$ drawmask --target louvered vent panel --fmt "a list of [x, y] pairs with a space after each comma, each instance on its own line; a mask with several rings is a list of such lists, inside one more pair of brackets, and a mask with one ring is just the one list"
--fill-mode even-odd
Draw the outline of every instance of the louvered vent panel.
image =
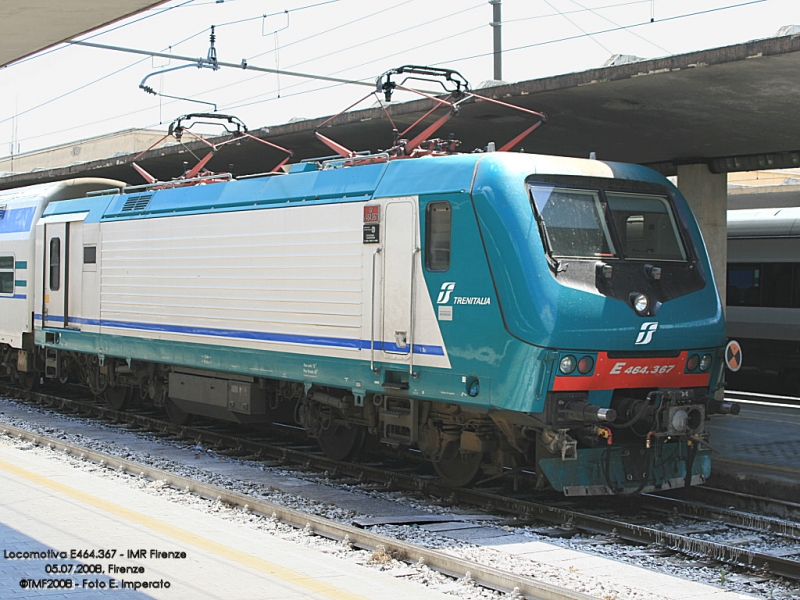
[[122, 212], [136, 211], [140, 211], [145, 210], [149, 203], [152, 197], [152, 193], [151, 195], [133, 196], [128, 198], [125, 203], [122, 209]]
[[4, 219], [6, 212], [6, 205], [0, 205], [0, 220]]

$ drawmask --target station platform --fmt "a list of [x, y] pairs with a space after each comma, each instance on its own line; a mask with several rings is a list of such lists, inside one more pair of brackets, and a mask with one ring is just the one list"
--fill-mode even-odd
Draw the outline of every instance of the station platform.
[[790, 502], [800, 503], [800, 407], [773, 402], [752, 401], [736, 399], [742, 408], [739, 415], [713, 416], [707, 424], [710, 434], [710, 443], [713, 449], [711, 477], [708, 482], [709, 486], [750, 494], [774, 498]]
[[[160, 599], [315, 600], [320, 599], [349, 600], [401, 598], [436, 600], [452, 597], [393, 576], [253, 529], [133, 489], [123, 484], [0, 442], [0, 480], [3, 494], [0, 503], [0, 596], [4, 598], [79, 600], [105, 598], [120, 600], [151, 598]], [[73, 572], [79, 563], [89, 572]]]

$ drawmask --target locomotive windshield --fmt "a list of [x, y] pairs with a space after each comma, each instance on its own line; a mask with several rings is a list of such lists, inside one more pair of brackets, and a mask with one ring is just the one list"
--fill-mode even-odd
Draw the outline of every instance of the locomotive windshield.
[[685, 261], [687, 257], [669, 201], [664, 195], [567, 188], [544, 184], [532, 184], [530, 188], [534, 207], [548, 251], [554, 258], [622, 258], [633, 260]]

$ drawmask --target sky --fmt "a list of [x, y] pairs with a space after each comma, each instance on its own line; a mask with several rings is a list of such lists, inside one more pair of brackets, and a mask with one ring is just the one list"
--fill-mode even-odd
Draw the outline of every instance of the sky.
[[[151, 10], [75, 39], [94, 43], [194, 58], [207, 58], [214, 25], [216, 55], [219, 61], [335, 78], [372, 82], [387, 70], [412, 63], [458, 70], [474, 89], [493, 77], [493, 7], [485, 0], [174, 0]], [[192, 66], [164, 72], [189, 62], [67, 44], [63, 44], [0, 69], [0, 158], [134, 128], [165, 129], [172, 120], [187, 113], [214, 111], [239, 117], [251, 130], [296, 120], [336, 114], [370, 93], [368, 87], [231, 68], [211, 69]], [[800, 23], [800, 0], [502, 0], [502, 80], [516, 82], [601, 67], [613, 54], [655, 58], [772, 37], [781, 27]], [[151, 95], [138, 88], [143, 81], [160, 95]], [[372, 106], [376, 99], [368, 97], [359, 107]]]

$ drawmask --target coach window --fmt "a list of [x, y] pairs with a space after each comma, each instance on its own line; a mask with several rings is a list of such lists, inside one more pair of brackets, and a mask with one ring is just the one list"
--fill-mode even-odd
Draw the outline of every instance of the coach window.
[[13, 295], [14, 291], [14, 282], [15, 278], [14, 263], [14, 256], [0, 256], [0, 294], [5, 295]]
[[761, 302], [761, 264], [729, 264], [727, 274], [727, 305], [736, 306], [759, 306]]
[[49, 276], [50, 284], [49, 286], [51, 291], [58, 291], [60, 288], [60, 238], [52, 238], [50, 241], [50, 253]]
[[792, 263], [767, 263], [763, 265], [762, 306], [778, 308], [787, 308], [791, 307], [792, 282]]
[[430, 202], [427, 207], [426, 228], [426, 248], [425, 252], [426, 266], [429, 271], [448, 271], [450, 264], [451, 238], [451, 208], [448, 202]]
[[800, 263], [740, 263], [729, 265], [727, 275], [727, 305], [736, 306], [778, 308], [800, 308]]

